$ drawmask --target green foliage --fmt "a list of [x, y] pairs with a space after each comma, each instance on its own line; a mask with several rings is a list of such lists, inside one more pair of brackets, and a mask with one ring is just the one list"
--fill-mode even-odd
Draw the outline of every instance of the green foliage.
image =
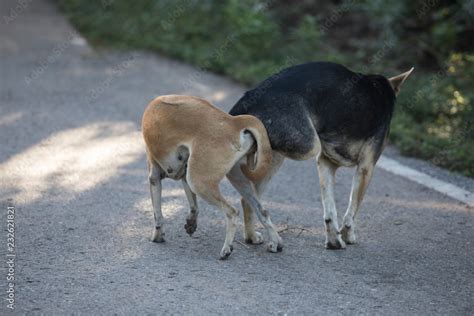
[[409, 79], [402, 88], [402, 92], [397, 101], [396, 112], [392, 124], [391, 139], [400, 149], [403, 153], [427, 159], [438, 165], [454, 171], [459, 171], [474, 178], [474, 156], [472, 152], [474, 148], [474, 89], [474, 55], [453, 54], [446, 63], [444, 68], [434, 73], [414, 77]]
[[327, 60], [342, 63], [357, 71], [394, 75], [415, 65], [417, 69], [402, 88], [392, 126], [391, 139], [404, 153], [429, 159], [436, 164], [474, 177], [474, 156], [470, 152], [474, 147], [474, 90], [474, 70], [473, 41], [474, 33], [472, 0], [445, 1], [437, 0], [413, 1], [406, 0], [394, 1], [371, 0], [353, 1], [306, 0], [296, 5], [284, 0], [200, 0], [100, 0], [56, 0], [78, 29], [96, 46], [111, 46], [122, 49], [144, 49], [156, 51], [197, 65], [204, 69], [224, 74], [244, 83], [254, 84], [283, 68], [306, 61]]
[[358, 3], [358, 8], [364, 12], [372, 19], [368, 26], [376, 35], [378, 41], [392, 35], [399, 43], [393, 51], [393, 56], [401, 63], [411, 64], [415, 60], [424, 66], [433, 67], [441, 67], [450, 53], [457, 51], [474, 51], [474, 42], [468, 39], [474, 37], [474, 26], [473, 22], [474, 8], [474, 2], [470, 0], [445, 1], [441, 0], [430, 0], [418, 1], [406, 0], [394, 1], [366, 0]]

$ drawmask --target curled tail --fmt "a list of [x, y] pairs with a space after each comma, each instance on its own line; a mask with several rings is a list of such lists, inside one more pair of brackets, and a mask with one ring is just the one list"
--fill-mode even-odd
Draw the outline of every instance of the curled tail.
[[251, 133], [256, 142], [257, 147], [255, 160], [253, 153], [247, 153], [247, 164], [241, 166], [241, 170], [248, 179], [255, 183], [263, 179], [266, 175], [272, 163], [272, 149], [268, 137], [267, 132], [262, 122], [253, 116], [247, 115], [239, 115], [242, 124], [242, 128]]

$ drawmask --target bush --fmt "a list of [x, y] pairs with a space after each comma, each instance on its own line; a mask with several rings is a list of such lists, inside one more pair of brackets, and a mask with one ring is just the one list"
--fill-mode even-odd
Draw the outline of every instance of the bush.
[[423, 74], [410, 79], [405, 85], [396, 106], [396, 112], [392, 126], [391, 139], [400, 149], [403, 153], [431, 160], [435, 164], [454, 171], [460, 171], [469, 176], [474, 177], [474, 156], [471, 152], [474, 148], [474, 92], [472, 88], [474, 84], [474, 55], [452, 54], [445, 67], [437, 72], [429, 74]]

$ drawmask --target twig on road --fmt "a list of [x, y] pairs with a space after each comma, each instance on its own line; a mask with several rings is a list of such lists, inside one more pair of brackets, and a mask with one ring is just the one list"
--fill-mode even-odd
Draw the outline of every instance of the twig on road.
[[243, 246], [247, 249], [250, 249], [250, 247], [244, 243], [238, 240], [236, 240], [236, 242]]
[[280, 233], [292, 230], [300, 230], [300, 231], [297, 236], [298, 237], [304, 232], [310, 232], [310, 230], [300, 227], [291, 227], [288, 225], [286, 225], [286, 227], [282, 229], [278, 230], [278, 233]]

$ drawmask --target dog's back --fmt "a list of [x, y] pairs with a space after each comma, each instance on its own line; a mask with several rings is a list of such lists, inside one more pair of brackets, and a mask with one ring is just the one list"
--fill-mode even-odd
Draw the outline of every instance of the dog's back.
[[155, 98], [147, 107], [144, 113], [142, 121], [142, 131], [147, 148], [149, 158], [159, 163], [168, 176], [177, 179], [182, 177], [189, 157], [194, 157], [210, 155], [215, 155], [220, 157], [232, 166], [244, 155], [253, 155], [252, 148], [256, 147], [257, 164], [253, 170], [244, 165], [242, 169], [246, 176], [253, 181], [264, 176], [271, 162], [272, 155], [271, 148], [266, 131], [263, 125], [257, 118], [248, 115], [232, 116], [220, 110], [205, 100], [196, 97], [179, 95], [167, 95]]
[[380, 151], [389, 126], [394, 107], [395, 95], [388, 80], [382, 76], [357, 74], [341, 65], [327, 62], [314, 62], [288, 68], [270, 77], [255, 88], [247, 92], [230, 111], [231, 115], [249, 114], [258, 117], [265, 125], [273, 149], [293, 159], [305, 159], [313, 156], [318, 136], [322, 145], [334, 159], [346, 165], [356, 162], [358, 148], [352, 150], [350, 144], [360, 143], [368, 139], [374, 139], [374, 150]]
[[226, 113], [217, 109], [206, 101], [195, 97], [174, 95], [167, 95], [158, 97], [150, 103], [145, 111], [142, 124], [145, 140], [149, 147], [153, 149], [152, 155], [158, 160], [172, 151], [175, 151], [177, 147], [183, 144], [191, 145], [190, 143], [198, 134], [201, 139], [225, 138], [231, 140], [236, 137], [230, 116]]

